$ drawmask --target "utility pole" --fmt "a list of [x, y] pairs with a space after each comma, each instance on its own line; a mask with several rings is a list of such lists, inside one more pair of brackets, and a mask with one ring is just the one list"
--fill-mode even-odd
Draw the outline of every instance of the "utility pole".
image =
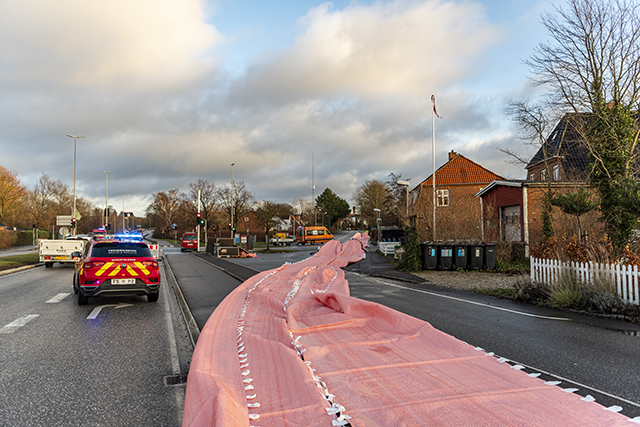
[[[76, 155], [77, 143], [77, 139], [82, 138], [84, 138], [84, 136], [76, 136], [78, 137], [68, 134], [66, 135], [74, 139], [74, 192], [73, 199], [72, 218], [76, 218]], [[72, 230], [72, 235], [76, 235], [76, 230], [74, 227]]]
[[110, 171], [103, 171], [106, 177], [106, 192], [105, 213], [105, 234], [107, 234], [109, 230], [107, 230], [107, 229], [109, 222], [109, 218], [108, 197], [108, 175], [112, 172]]

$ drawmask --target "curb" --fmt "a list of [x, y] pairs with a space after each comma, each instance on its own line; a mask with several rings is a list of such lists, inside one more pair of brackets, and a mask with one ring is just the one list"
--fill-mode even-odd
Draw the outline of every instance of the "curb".
[[173, 290], [181, 310], [187, 329], [189, 337], [194, 349], [200, 334], [200, 331], [183, 294], [177, 281], [173, 273], [169, 262], [164, 254], [162, 256], [163, 264], [168, 283]]
[[11, 269], [5, 270], [0, 271], [0, 276], [2, 276], [22, 271], [42, 266], [45, 264], [43, 263], [36, 263], [38, 264], [29, 265], [15, 268]]

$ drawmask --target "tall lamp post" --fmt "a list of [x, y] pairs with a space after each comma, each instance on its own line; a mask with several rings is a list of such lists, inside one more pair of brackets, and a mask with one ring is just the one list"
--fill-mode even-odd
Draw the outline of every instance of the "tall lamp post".
[[110, 171], [102, 171], [105, 175], [106, 179], [106, 191], [105, 212], [105, 233], [109, 232], [106, 228], [108, 227], [109, 220], [108, 213], [108, 175], [112, 172]]
[[234, 214], [235, 205], [234, 184], [234, 167], [235, 163], [231, 163], [232, 172], [231, 191], [231, 238], [234, 238]]
[[[77, 136], [77, 137], [69, 134], [65, 135], [67, 136], [74, 139], [74, 192], [73, 199], [72, 218], [75, 218], [76, 212], [76, 155], [77, 143], [77, 139], [82, 138], [84, 138], [84, 136]], [[76, 233], [75, 228], [72, 229], [72, 234], [75, 235]]]
[[406, 219], [408, 225], [409, 209], [409, 190], [410, 182], [408, 181], [398, 180], [396, 184], [406, 186]]
[[381, 235], [380, 228], [381, 224], [381, 220], [380, 216], [381, 210], [378, 208], [373, 208], [374, 212], [377, 212], [378, 215], [377, 220], [377, 239], [379, 245]]

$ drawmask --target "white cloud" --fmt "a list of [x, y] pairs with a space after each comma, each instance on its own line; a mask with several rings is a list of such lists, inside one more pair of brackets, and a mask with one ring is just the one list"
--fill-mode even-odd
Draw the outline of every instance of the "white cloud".
[[66, 88], [114, 88], [138, 91], [142, 88], [174, 85], [206, 70], [205, 53], [222, 38], [214, 28], [205, 24], [199, 0], [174, 1], [170, 0], [112, 0], [105, 2], [66, 0], [51, 1], [35, 0], [22, 0], [18, 2], [0, 2], [0, 77], [4, 83], [13, 81], [21, 85], [54, 86], [59, 90]]
[[291, 48], [272, 56], [264, 57], [247, 70], [246, 80], [237, 81], [230, 96], [248, 102], [258, 100], [267, 102], [316, 96], [330, 96], [346, 92], [361, 97], [382, 96], [422, 97], [457, 81], [473, 71], [473, 64], [501, 33], [486, 22], [482, 4], [469, 2], [443, 2], [439, 1], [413, 2], [399, 0], [387, 3], [379, 2], [371, 6], [354, 5], [342, 10], [332, 10], [329, 2], [310, 11], [300, 22], [302, 31]]

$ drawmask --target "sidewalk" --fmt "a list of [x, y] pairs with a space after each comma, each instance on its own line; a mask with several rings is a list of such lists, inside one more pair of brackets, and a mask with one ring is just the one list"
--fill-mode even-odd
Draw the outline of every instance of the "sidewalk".
[[39, 250], [37, 246], [13, 246], [15, 247], [4, 248], [0, 249], [0, 257], [12, 256], [17, 255], [22, 255], [30, 252]]
[[374, 249], [374, 247], [370, 246], [365, 259], [354, 264], [351, 264], [344, 268], [344, 270], [367, 275], [372, 276], [413, 283], [427, 283], [427, 280], [411, 273], [397, 270], [391, 265], [391, 259], [382, 255]]

